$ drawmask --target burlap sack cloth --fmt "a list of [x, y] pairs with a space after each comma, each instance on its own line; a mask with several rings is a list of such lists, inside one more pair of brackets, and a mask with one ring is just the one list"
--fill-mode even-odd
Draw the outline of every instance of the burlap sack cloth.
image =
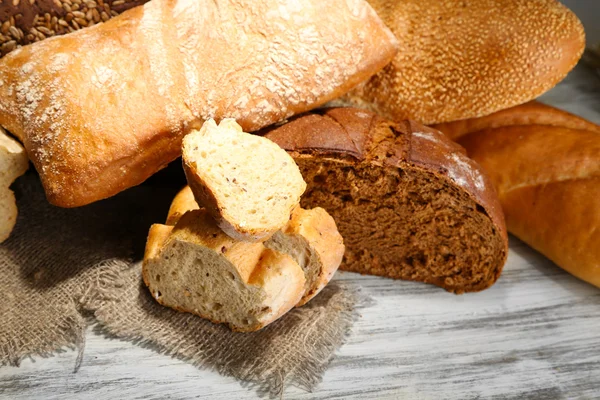
[[0, 247], [0, 365], [18, 365], [23, 357], [50, 354], [64, 347], [78, 347], [81, 361], [86, 325], [97, 322], [106, 334], [145, 345], [150, 345], [158, 351], [184, 359], [200, 367], [209, 367], [244, 381], [262, 394], [276, 396], [283, 391], [284, 385], [291, 384], [310, 390], [315, 387], [337, 348], [341, 345], [353, 322], [358, 299], [356, 289], [333, 283], [307, 305], [293, 310], [281, 319], [261, 331], [253, 333], [234, 333], [222, 326], [213, 324], [193, 315], [177, 312], [159, 305], [152, 299], [141, 280], [141, 259], [148, 229], [151, 223], [164, 221], [169, 204], [177, 190], [184, 184], [178, 172], [168, 171], [140, 186], [124, 192], [113, 198], [77, 209], [62, 209], [48, 205], [36, 174], [30, 171], [13, 185], [18, 200], [19, 218], [13, 235]]

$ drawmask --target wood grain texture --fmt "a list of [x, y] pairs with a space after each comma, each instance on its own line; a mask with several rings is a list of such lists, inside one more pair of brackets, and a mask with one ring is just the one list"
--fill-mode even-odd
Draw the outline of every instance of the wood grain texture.
[[[284, 399], [592, 399], [600, 396], [600, 290], [571, 276], [519, 241], [511, 237], [511, 252], [503, 274], [493, 287], [483, 292], [456, 296], [434, 286], [340, 272], [335, 278], [360, 284], [376, 303], [364, 310], [347, 343], [340, 349], [321, 383], [312, 394], [292, 387], [284, 392]], [[77, 352], [69, 350], [47, 359], [25, 360], [20, 368], [0, 367], [0, 399], [190, 399], [199, 398], [244, 400], [257, 398], [257, 393], [234, 380], [129, 343], [104, 337], [90, 328], [81, 369], [73, 374]], [[600, 123], [600, 92], [592, 74], [579, 66], [563, 83], [541, 100]]]

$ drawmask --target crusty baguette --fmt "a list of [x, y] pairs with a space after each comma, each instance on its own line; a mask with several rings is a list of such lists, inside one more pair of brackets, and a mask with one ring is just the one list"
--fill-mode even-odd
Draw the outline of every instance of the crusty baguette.
[[242, 128], [232, 119], [224, 119], [218, 126], [212, 119], [205, 122], [200, 130], [195, 130], [184, 137], [182, 148], [183, 165], [187, 180], [197, 202], [209, 212], [222, 230], [230, 236], [238, 240], [263, 241], [285, 226], [289, 221], [292, 211], [299, 203], [306, 186], [298, 167], [290, 156], [276, 144], [265, 138], [243, 132]]
[[[600, 194], [600, 127], [589, 122], [585, 125], [591, 130], [572, 129], [561, 126], [577, 127], [581, 125], [579, 118], [550, 109], [544, 116], [531, 116], [532, 125], [523, 125], [523, 115], [527, 113], [527, 105], [496, 116], [490, 116], [485, 121], [469, 123], [482, 129], [459, 137], [459, 143], [467, 149], [469, 155], [485, 168], [497, 189], [506, 218], [508, 230], [570, 273], [600, 288]], [[487, 126], [497, 126], [497, 119], [508, 121], [518, 121], [521, 125], [506, 125], [496, 128], [483, 129]], [[463, 124], [458, 122], [456, 127], [451, 124], [441, 128], [453, 132], [460, 132]], [[546, 123], [541, 125], [534, 122]]]
[[222, 232], [205, 210], [195, 210], [184, 214], [174, 226], [155, 224], [150, 229], [143, 267], [143, 279], [155, 299], [162, 304], [183, 311], [193, 313], [217, 323], [227, 323], [230, 328], [237, 331], [251, 331], [259, 329], [279, 318], [297, 304], [304, 294], [305, 284], [304, 272], [291, 256], [267, 248], [262, 244], [234, 240]]
[[17, 49], [0, 59], [0, 124], [22, 141], [40, 176], [50, 203], [65, 207], [79, 206], [107, 197], [140, 183], [181, 154], [181, 140], [187, 131], [208, 119], [235, 118], [246, 131], [252, 131], [326, 102], [344, 93], [383, 67], [396, 54], [396, 39], [364, 0], [281, 2], [273, 0], [155, 0], [124, 13], [104, 23]]
[[322, 207], [332, 215], [343, 238], [347, 250], [340, 269], [395, 278], [421, 281], [434, 284], [456, 293], [482, 290], [492, 285], [499, 277], [507, 256], [508, 240], [500, 205], [491, 183], [478, 165], [464, 155], [464, 150], [435, 130], [410, 121], [396, 123], [385, 120], [370, 112], [349, 108], [337, 108], [311, 113], [292, 119], [286, 124], [265, 130], [266, 136], [290, 152], [300, 167], [308, 187], [300, 202], [303, 207]]
[[18, 211], [14, 194], [9, 188], [15, 179], [25, 173], [28, 167], [28, 159], [24, 149], [18, 142], [11, 138], [0, 127], [0, 243], [7, 239], [15, 226]]
[[576, 65], [585, 48], [585, 38], [582, 24], [572, 12], [555, 0], [481, 0], [470, 2], [459, 0], [404, 0], [400, 1], [382, 0], [368, 0], [399, 39], [400, 49], [392, 63], [356, 90], [346, 99], [355, 104], [367, 107], [394, 120], [411, 119], [427, 124], [439, 123], [482, 116], [532, 100], [554, 86]]
[[[305, 293], [298, 306], [305, 304], [320, 292], [332, 278], [340, 264], [345, 250], [342, 237], [339, 233], [335, 221], [324, 209], [318, 207], [308, 210], [297, 207], [290, 217], [289, 223], [280, 231], [276, 233], [264, 243], [266, 247], [291, 255], [304, 271], [306, 279]], [[175, 225], [182, 215], [191, 210], [196, 210], [200, 208], [197, 203], [190, 187], [186, 186], [176, 195], [171, 205], [167, 218], [167, 225]]]
[[544, 104], [537, 101], [532, 101], [527, 103], [497, 112], [484, 117], [474, 118], [447, 123], [434, 125], [433, 128], [439, 130], [455, 141], [459, 140], [462, 136], [485, 129], [519, 125], [539, 125], [558, 126], [573, 129], [585, 130], [600, 133], [600, 126], [570, 113]]

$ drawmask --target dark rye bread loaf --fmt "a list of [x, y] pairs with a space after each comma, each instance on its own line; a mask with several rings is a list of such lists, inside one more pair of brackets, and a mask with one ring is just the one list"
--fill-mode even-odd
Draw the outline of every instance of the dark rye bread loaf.
[[346, 243], [346, 252], [341, 268], [350, 271], [435, 284], [456, 293], [482, 290], [492, 285], [500, 275], [507, 256], [508, 242], [503, 215], [493, 187], [478, 165], [466, 156], [464, 150], [437, 131], [410, 121], [395, 123], [387, 121], [370, 112], [351, 108], [333, 108], [314, 113], [306, 114], [265, 132], [266, 136], [290, 152], [300, 168], [308, 187], [301, 201], [303, 207], [323, 207], [333, 216]]
[[18, 47], [42, 40], [48, 37], [69, 33], [98, 23], [107, 21], [111, 18], [129, 9], [145, 3], [149, 0], [0, 0], [0, 58]]

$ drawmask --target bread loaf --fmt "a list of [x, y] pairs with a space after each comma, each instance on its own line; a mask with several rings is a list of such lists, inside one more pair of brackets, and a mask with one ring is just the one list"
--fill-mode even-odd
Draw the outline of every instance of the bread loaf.
[[13, 139], [8, 136], [5, 131], [0, 128], [0, 244], [8, 238], [16, 222], [17, 214], [17, 208], [14, 194], [9, 187], [15, 179], [25, 173], [28, 167], [28, 158], [22, 146]]
[[494, 113], [488, 116], [457, 121], [431, 126], [435, 129], [439, 130], [451, 139], [456, 141], [465, 135], [487, 129], [518, 125], [540, 125], [557, 126], [572, 129], [585, 130], [600, 133], [600, 126], [584, 119], [559, 109], [544, 104], [537, 101], [532, 101], [524, 104]]
[[394, 120], [411, 119], [427, 124], [438, 123], [482, 116], [532, 100], [558, 83], [576, 64], [583, 52], [585, 45], [583, 26], [575, 15], [556, 0], [481, 0], [470, 2], [459, 0], [405, 0], [401, 1], [368, 0], [399, 40], [400, 48], [393, 62], [345, 99], [354, 104], [369, 108]]
[[235, 118], [246, 131], [252, 131], [313, 107], [339, 96], [370, 76], [389, 62], [396, 51], [396, 39], [364, 0], [305, 1], [301, 2], [208, 0], [154, 0], [101, 24], [17, 49], [0, 59], [0, 124], [21, 140], [40, 175], [49, 201], [63, 207], [80, 206], [115, 194], [144, 180], [181, 154], [181, 142], [185, 133], [208, 119]]
[[[539, 115], [534, 113], [528, 120], [532, 123], [525, 126], [527, 112], [532, 106], [526, 105], [491, 116], [480, 122], [473, 121], [466, 124], [461, 122], [441, 127], [459, 138], [459, 143], [467, 149], [469, 155], [483, 166], [489, 174], [498, 192], [510, 232], [546, 256], [568, 272], [600, 288], [600, 191], [600, 127], [548, 106], [536, 105], [536, 109], [548, 111]], [[465, 125], [481, 129], [460, 136]], [[517, 121], [520, 125], [511, 126], [507, 121]], [[584, 127], [589, 129], [572, 129], [572, 127]]]
[[266, 136], [290, 152], [300, 168], [308, 187], [301, 201], [303, 207], [322, 207], [333, 216], [346, 245], [346, 252], [341, 268], [346, 270], [431, 283], [457, 293], [482, 290], [493, 284], [499, 276], [507, 256], [507, 237], [502, 214], [494, 189], [478, 165], [465, 156], [464, 151], [437, 131], [409, 121], [394, 123], [383, 119], [372, 113], [352, 108], [338, 108], [303, 115], [284, 125], [265, 130]]
[[340, 263], [344, 252], [343, 241], [332, 218], [323, 209], [303, 210], [298, 206], [294, 211], [287, 226], [264, 242], [248, 242], [235, 240], [224, 234], [205, 210], [200, 208], [194, 199], [191, 189], [187, 185], [174, 199], [167, 218], [167, 225], [154, 224], [149, 233], [143, 270], [144, 281], [155, 298], [162, 304], [182, 311], [191, 312], [213, 321], [227, 323], [233, 330], [246, 331], [260, 329], [278, 318], [294, 306], [301, 306], [318, 294], [332, 278]]
[[21, 46], [36, 42], [57, 35], [61, 35], [106, 21], [115, 16], [129, 9], [144, 3], [148, 0], [102, 0], [94, 1], [48, 0], [13, 0], [0, 2], [0, 57]]
[[261, 243], [253, 243], [235, 240], [223, 233], [205, 210], [195, 210], [184, 214], [174, 227], [157, 224], [152, 226], [149, 234], [143, 269], [143, 279], [153, 296], [159, 303], [182, 311], [191, 312], [216, 323], [227, 323], [231, 329], [239, 331], [251, 331], [259, 329], [282, 316], [299, 302], [304, 294], [305, 278], [302, 269], [289, 255], [268, 249]]
[[184, 137], [182, 153], [183, 165], [187, 180], [196, 199], [211, 215], [223, 231], [233, 238], [240, 240], [263, 241], [285, 226], [289, 221], [292, 210], [300, 203], [300, 198], [306, 187], [299, 170], [291, 157], [276, 144], [262, 137], [245, 133], [233, 119], [225, 119], [218, 125], [211, 119], [205, 123], [199, 131], [193, 131]]
[[[296, 207], [290, 217], [287, 225], [263, 243], [267, 247], [291, 255], [304, 271], [306, 278], [306, 284], [305, 293], [299, 305], [303, 305], [320, 292], [331, 279], [338, 268], [344, 254], [344, 247], [343, 240], [337, 229], [335, 221], [326, 211], [319, 207], [309, 210]], [[200, 208], [195, 200], [191, 188], [187, 186], [177, 194], [172, 203], [167, 218], [167, 225], [174, 225], [186, 212]]]

